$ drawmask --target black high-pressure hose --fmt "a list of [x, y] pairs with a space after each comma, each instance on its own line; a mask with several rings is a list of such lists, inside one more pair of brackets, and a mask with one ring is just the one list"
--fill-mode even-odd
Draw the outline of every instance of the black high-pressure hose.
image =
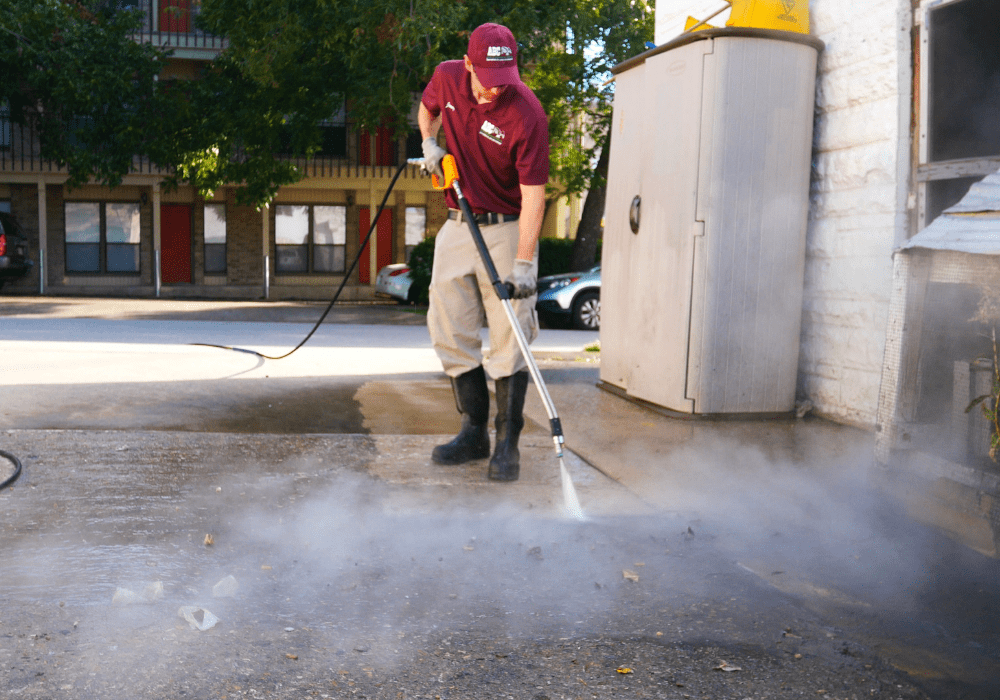
[[359, 262], [362, 254], [376, 228], [379, 218], [396, 183], [405, 168], [409, 163], [405, 161], [397, 170], [373, 218], [369, 231], [359, 247], [358, 253], [345, 273], [342, 281], [324, 312], [311, 330], [297, 346], [285, 354], [277, 356], [270, 356], [253, 350], [229, 346], [201, 343], [191, 343], [190, 345], [219, 348], [252, 354], [265, 359], [278, 360], [288, 357], [304, 345], [312, 336], [323, 322], [338, 299], [348, 279]]
[[0, 484], [0, 491], [14, 483], [20, 475], [22, 470], [22, 465], [18, 458], [15, 455], [0, 449], [0, 456], [12, 462], [15, 467], [14, 473]]

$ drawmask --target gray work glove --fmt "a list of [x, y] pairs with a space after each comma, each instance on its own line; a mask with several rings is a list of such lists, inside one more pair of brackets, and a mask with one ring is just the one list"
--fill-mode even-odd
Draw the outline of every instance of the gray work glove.
[[439, 146], [436, 139], [432, 137], [429, 137], [422, 142], [422, 146], [424, 158], [421, 168], [422, 172], [429, 174], [435, 174], [443, 178], [443, 172], [440, 165], [442, 159], [448, 152]]
[[511, 273], [504, 282], [512, 289], [511, 296], [515, 299], [523, 299], [528, 298], [537, 293], [537, 286], [536, 273], [532, 262], [520, 259], [516, 259]]

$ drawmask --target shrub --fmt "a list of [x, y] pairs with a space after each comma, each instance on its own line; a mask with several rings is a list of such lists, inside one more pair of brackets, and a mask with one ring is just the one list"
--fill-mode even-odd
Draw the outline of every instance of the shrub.
[[410, 268], [410, 275], [412, 282], [410, 297], [413, 302], [420, 304], [426, 304], [429, 300], [429, 290], [434, 254], [435, 237], [431, 236], [425, 239], [415, 246], [411, 252], [408, 264]]
[[574, 241], [570, 239], [548, 238], [539, 238], [539, 254], [538, 277], [543, 277], [568, 272], [571, 258]]
[[[560, 274], [575, 271], [570, 269], [570, 265], [574, 243], [574, 239], [540, 238], [539, 243], [539, 267], [538, 276], [543, 277], [556, 274]], [[602, 242], [598, 240], [595, 264], [600, 261]]]

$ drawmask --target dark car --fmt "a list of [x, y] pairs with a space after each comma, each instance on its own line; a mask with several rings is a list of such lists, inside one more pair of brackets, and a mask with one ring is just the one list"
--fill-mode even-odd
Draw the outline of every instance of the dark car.
[[569, 322], [575, 329], [597, 331], [600, 327], [600, 291], [601, 285], [600, 264], [587, 271], [555, 275], [540, 278], [537, 284], [538, 294], [536, 306], [539, 316], [548, 321], [559, 324]]
[[21, 278], [32, 268], [33, 263], [28, 256], [28, 244], [19, 225], [16, 220], [10, 213], [0, 212], [0, 289], [7, 282]]

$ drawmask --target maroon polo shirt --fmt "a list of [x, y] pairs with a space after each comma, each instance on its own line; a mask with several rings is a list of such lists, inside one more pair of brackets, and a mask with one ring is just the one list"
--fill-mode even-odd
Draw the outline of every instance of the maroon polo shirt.
[[[434, 117], [441, 115], [448, 150], [456, 159], [461, 187], [473, 211], [478, 213], [493, 212], [519, 215], [521, 207], [520, 185], [543, 185], [547, 183], [549, 171], [549, 147], [547, 118], [535, 94], [521, 82], [512, 84], [492, 103], [478, 104], [472, 92], [471, 77], [462, 60], [441, 62], [423, 93], [421, 101]], [[446, 190], [446, 198], [449, 208], [459, 208], [453, 189]]]

